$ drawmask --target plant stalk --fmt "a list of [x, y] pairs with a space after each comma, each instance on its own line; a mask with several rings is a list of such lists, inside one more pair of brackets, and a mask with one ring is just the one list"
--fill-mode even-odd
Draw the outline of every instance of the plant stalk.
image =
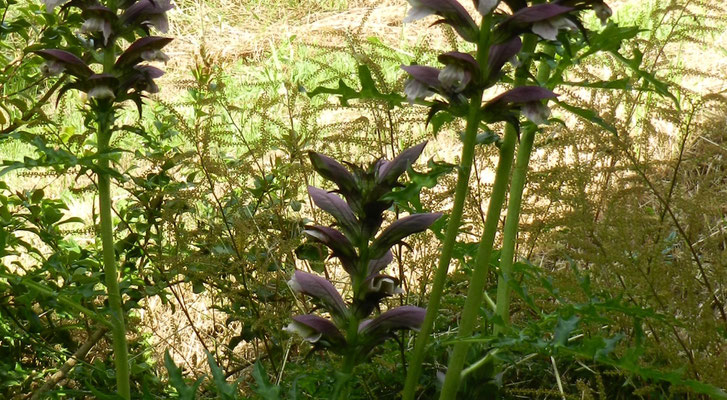
[[[490, 258], [511, 171], [518, 132], [514, 126], [508, 124], [505, 129], [505, 133], [500, 149], [500, 153], [483, 232], [476, 256], [475, 265], [463, 310], [457, 337], [460, 341], [456, 343], [451, 355], [441, 394], [439, 400], [448, 400], [455, 399], [459, 386], [461, 374], [469, 347], [469, 342], [461, 340], [469, 337], [473, 332], [481, 303], [489, 269]], [[515, 86], [522, 86], [526, 81], [530, 60], [526, 60], [516, 73]], [[523, 43], [522, 52], [529, 55], [534, 51], [537, 40], [533, 35], [527, 35]]]
[[[528, 129], [521, 136], [517, 152], [516, 161], [511, 180], [510, 193], [508, 199], [508, 206], [503, 233], [503, 242], [500, 259], [500, 275], [498, 280], [496, 304], [496, 315], [500, 317], [505, 326], [509, 325], [510, 319], [510, 311], [511, 291], [509, 287], [509, 283], [512, 277], [520, 214], [522, 202], [522, 198], [535, 136], [537, 129]], [[550, 77], [551, 67], [545, 62], [541, 62], [538, 67], [537, 81], [544, 85]], [[542, 52], [549, 55], [554, 54], [554, 47], [546, 45]], [[495, 324], [494, 331], [495, 336], [502, 332], [504, 326]]]
[[[402, 400], [413, 400], [422, 370], [426, 346], [433, 328], [434, 321], [439, 312], [439, 307], [448, 270], [459, 230], [465, 202], [469, 186], [469, 181], [474, 155], [477, 132], [480, 121], [479, 111], [481, 106], [483, 90], [479, 89], [473, 96], [470, 102], [464, 137], [461, 159], [461, 165], [459, 166], [453, 206], [449, 218], [440, 257], [433, 281], [425, 318], [416, 339], [414, 350], [409, 366], [402, 395]], [[492, 20], [492, 14], [484, 17], [480, 31], [477, 55], [477, 60], [483, 70], [483, 78], [488, 76], [487, 65], [490, 43], [490, 27]]]
[[[517, 131], [514, 127], [508, 124], [506, 128], [501, 148], [492, 192], [488, 208], [484, 231], [478, 249], [475, 266], [470, 283], [459, 327], [458, 339], [468, 338], [472, 333], [476, 322], [479, 308], [483, 297], [483, 293], [488, 274], [490, 257], [502, 207], [507, 189], [508, 182], [513, 160]], [[455, 346], [451, 355], [441, 394], [440, 400], [456, 398], [461, 373], [469, 346], [469, 342], [459, 341]]]
[[119, 287], [114, 244], [111, 209], [110, 176], [104, 169], [108, 169], [109, 163], [106, 153], [108, 152], [114, 115], [112, 105], [106, 110], [97, 112], [98, 131], [97, 135], [99, 159], [98, 163], [101, 168], [97, 173], [98, 179], [100, 223], [104, 272], [108, 298], [113, 342], [114, 358], [118, 394], [125, 399], [130, 399], [130, 380], [124, 311]]

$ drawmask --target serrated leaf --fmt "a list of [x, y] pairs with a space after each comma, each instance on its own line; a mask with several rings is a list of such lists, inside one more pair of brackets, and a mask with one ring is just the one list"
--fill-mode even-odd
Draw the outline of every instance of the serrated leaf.
[[280, 387], [272, 384], [269, 380], [267, 373], [259, 360], [254, 363], [252, 375], [256, 383], [256, 387], [253, 387], [253, 391], [257, 394], [264, 400], [280, 400]]
[[600, 126], [615, 135], [618, 135], [618, 132], [616, 128], [601, 118], [595, 111], [578, 107], [557, 100], [553, 101], [568, 111], [581, 117]]
[[358, 75], [361, 89], [357, 90], [348, 86], [343, 79], [339, 80], [339, 84], [338, 88], [334, 88], [318, 87], [308, 93], [309, 97], [313, 97], [320, 94], [330, 94], [339, 96], [342, 106], [348, 106], [348, 101], [354, 99], [364, 99], [384, 101], [392, 108], [401, 104], [406, 101], [405, 97], [397, 93], [390, 93], [386, 94], [382, 93], [377, 89], [369, 68], [365, 65], [358, 66]]

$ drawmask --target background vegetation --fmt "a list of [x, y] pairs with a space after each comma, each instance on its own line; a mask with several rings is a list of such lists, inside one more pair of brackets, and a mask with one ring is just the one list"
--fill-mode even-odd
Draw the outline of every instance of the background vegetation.
[[[324, 264], [321, 251], [303, 238], [306, 224], [333, 221], [313, 206], [305, 186], [331, 188], [314, 174], [306, 152], [312, 150], [357, 164], [388, 158], [425, 139], [430, 141], [409, 177], [409, 197], [396, 199], [395, 212], [447, 212], [451, 207], [463, 123], [445, 123], [435, 137], [425, 125], [427, 110], [422, 107], [395, 107], [376, 99], [350, 101], [346, 106], [333, 96], [309, 96], [316, 87], [360, 86], [359, 65], [366, 65], [380, 93], [402, 93], [406, 77], [399, 65], [435, 63], [437, 54], [458, 45], [451, 27], [426, 28], [425, 21], [403, 26], [406, 2], [179, 0], [170, 14], [167, 74], [157, 81], [162, 90], [147, 101], [141, 119], [131, 106], [120, 115], [125, 130], [114, 137], [116, 185], [112, 186], [115, 252], [122, 274], [120, 285], [126, 309], [134, 398], [322, 398], [330, 396], [337, 359], [282, 331], [293, 313], [311, 310], [311, 305], [288, 288], [287, 282], [295, 268], [318, 272], [341, 286], [342, 268]], [[727, 193], [726, 8], [717, 2], [684, 0], [624, 1], [609, 2], [619, 26], [634, 26], [635, 39], [620, 49], [626, 60], [608, 52], [589, 58], [561, 77], [561, 103], [597, 111], [603, 125], [554, 106], [557, 119], [538, 133], [524, 198], [515, 269], [518, 279], [512, 319], [517, 332], [477, 342], [468, 359], [472, 364], [495, 347], [506, 368], [484, 365], [464, 381], [464, 398], [488, 398], [493, 392], [506, 398], [721, 398], [727, 385]], [[108, 309], [104, 286], [95, 176], [91, 167], [96, 142], [82, 109], [86, 99], [72, 91], [57, 99], [61, 79], [47, 79], [40, 74], [41, 59], [30, 51], [72, 41], [80, 19], [59, 25], [38, 1], [0, 1], [0, 160], [0, 398], [115, 398], [111, 336], [102, 322]], [[444, 370], [465, 294], [493, 177], [496, 146], [478, 145], [463, 223], [420, 387], [422, 398], [433, 398], [439, 387], [437, 373]], [[405, 293], [387, 300], [386, 306], [426, 303], [444, 226], [436, 223], [430, 231], [407, 239], [408, 246], [397, 246], [388, 273], [401, 280]], [[406, 373], [406, 355], [415, 335], [402, 332], [375, 353], [372, 362], [358, 367], [352, 399], [398, 398]], [[497, 269], [488, 276], [488, 293], [495, 299]], [[489, 307], [482, 308], [484, 323], [494, 324]], [[646, 77], [627, 64], [638, 59]], [[618, 136], [606, 132], [605, 125], [615, 126]], [[585, 24], [598, 27], [591, 15]]]

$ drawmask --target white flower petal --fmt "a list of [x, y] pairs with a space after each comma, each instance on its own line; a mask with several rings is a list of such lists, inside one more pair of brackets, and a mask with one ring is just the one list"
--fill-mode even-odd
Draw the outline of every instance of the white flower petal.
[[152, 50], [147, 50], [142, 52], [140, 56], [143, 60], [148, 61], [160, 61], [166, 63], [169, 59], [169, 57], [159, 49], [154, 49]]
[[404, 92], [410, 104], [412, 104], [417, 99], [424, 98], [428, 96], [433, 94], [433, 93], [428, 86], [414, 79], [410, 78], [405, 85]]
[[613, 14], [613, 13], [610, 7], [604, 3], [598, 3], [593, 6], [596, 16], [600, 19], [602, 25], [606, 25], [608, 20]]
[[300, 293], [302, 292], [302, 288], [295, 278], [295, 275], [293, 275], [293, 277], [289, 280], [287, 282], [288, 286], [295, 292]]
[[62, 63], [52, 60], [47, 60], [41, 67], [41, 73], [46, 77], [58, 75], [64, 71], [66, 67]]
[[406, 23], [410, 23], [429, 16], [435, 14], [435, 10], [427, 7], [417, 5], [413, 5], [411, 9], [409, 10], [407, 15], [402, 22]]
[[163, 33], [167, 33], [169, 28], [169, 24], [168, 19], [165, 12], [157, 15], [152, 16], [147, 22], [150, 25], [154, 26], [159, 32]]
[[112, 90], [107, 86], [103, 85], [99, 85], [92, 88], [88, 93], [88, 97], [92, 99], [104, 99], [109, 98], [113, 99], [115, 96]]
[[538, 125], [545, 123], [550, 115], [550, 109], [546, 106], [539, 102], [532, 102], [524, 104], [521, 108], [521, 113], [529, 120]]
[[563, 16], [559, 16], [549, 20], [552, 26], [559, 30], [563, 29], [566, 30], [577, 31], [578, 29], [574, 22], [567, 18]]
[[484, 16], [488, 14], [496, 7], [499, 2], [499, 0], [479, 0], [478, 5], [478, 12], [482, 15]]
[[300, 336], [305, 340], [309, 342], [314, 343], [318, 341], [322, 336], [322, 332], [317, 332], [311, 328], [303, 324], [293, 321], [282, 329], [290, 334], [296, 334]]
[[325, 241], [328, 237], [322, 233], [318, 231], [314, 230], [310, 229], [312, 230], [304, 230], [303, 233], [308, 235], [308, 236], [312, 237], [321, 241]]
[[532, 32], [537, 35], [546, 40], [554, 41], [557, 37], [558, 29], [551, 24], [549, 19], [544, 21], [540, 21], [533, 24], [531, 28]]
[[48, 13], [49, 13], [53, 12], [54, 8], [66, 2], [68, 0], [43, 0], [44, 4], [46, 5], [46, 9]]
[[458, 83], [465, 81], [465, 73], [464, 69], [460, 67], [453, 64], [448, 64], [438, 75], [439, 80], [445, 88], [450, 88], [454, 86]]
[[81, 31], [85, 33], [89, 33], [98, 32], [102, 30], [104, 21], [101, 17], [90, 17], [84, 21], [81, 27]]

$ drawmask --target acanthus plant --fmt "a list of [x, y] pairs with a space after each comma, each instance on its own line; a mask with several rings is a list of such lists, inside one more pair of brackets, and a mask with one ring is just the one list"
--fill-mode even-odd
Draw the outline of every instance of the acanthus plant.
[[166, 12], [173, 8], [169, 0], [44, 0], [47, 12], [52, 13], [58, 6], [62, 15], [79, 12], [83, 22], [79, 34], [81, 46], [75, 46], [64, 49], [42, 49], [34, 52], [46, 60], [40, 72], [47, 76], [64, 75], [71, 79], [59, 90], [58, 98], [71, 89], [85, 93], [88, 100], [86, 107], [88, 127], [96, 132], [97, 162], [92, 168], [98, 177], [100, 228], [104, 269], [112, 331], [117, 392], [122, 398], [129, 399], [131, 394], [124, 308], [119, 286], [119, 273], [116, 266], [111, 210], [110, 177], [117, 174], [110, 165], [109, 161], [117, 151], [110, 147], [112, 135], [119, 129], [116, 124], [117, 112], [128, 99], [137, 105], [140, 114], [143, 100], [147, 94], [159, 92], [155, 80], [163, 75], [163, 71], [150, 63], [167, 61], [169, 57], [161, 51], [173, 39], [151, 35], [152, 28], [163, 33], [169, 28]]
[[420, 155], [427, 142], [406, 149], [391, 161], [380, 159], [365, 168], [349, 164], [352, 172], [336, 161], [324, 155], [313, 152], [308, 153], [313, 167], [323, 178], [332, 181], [338, 188], [332, 192], [308, 186], [308, 192], [316, 205], [334, 218], [338, 229], [319, 225], [308, 226], [304, 232], [310, 239], [328, 247], [350, 278], [352, 296], [347, 303], [329, 280], [297, 269], [288, 283], [292, 290], [310, 297], [313, 301], [330, 315], [331, 319], [312, 314], [294, 316], [291, 323], [284, 329], [298, 334], [306, 340], [343, 357], [343, 365], [338, 374], [334, 398], [342, 398], [346, 396], [354, 367], [367, 360], [374, 348], [399, 330], [420, 328], [426, 310], [413, 306], [402, 306], [390, 309], [372, 318], [373, 313], [380, 308], [383, 299], [402, 292], [398, 278], [381, 273], [393, 260], [391, 248], [412, 234], [424, 231], [442, 215], [438, 213], [419, 213], [400, 218], [381, 230], [387, 210], [394, 204], [388, 197], [399, 184], [398, 180]]
[[[458, 331], [458, 340], [451, 353], [440, 399], [454, 399], [457, 393], [469, 344], [467, 340], [473, 333], [482, 300], [497, 228], [509, 184], [510, 190], [500, 267], [500, 276], [495, 314], [505, 326], [509, 320], [509, 280], [511, 276], [521, 199], [535, 134], [539, 125], [547, 122], [550, 112], [546, 104], [557, 97], [549, 81], [552, 72], [548, 62], [554, 59], [554, 48], [571, 37], [563, 32], [580, 32], [587, 38], [587, 32], [580, 20], [580, 12], [591, 8], [604, 24], [611, 15], [611, 10], [603, 0], [557, 0], [547, 3], [542, 0], [502, 0], [511, 13], [506, 13], [498, 0], [474, 0], [474, 5], [482, 17], [479, 26], [458, 0], [408, 0], [412, 8], [403, 22], [410, 22], [435, 15], [440, 18], [435, 24], [443, 23], [451, 26], [463, 40], [476, 44], [475, 54], [452, 51], [439, 55], [438, 60], [445, 68], [416, 65], [401, 66], [409, 75], [404, 91], [410, 103], [424, 104], [430, 108], [428, 123], [440, 112], [466, 119], [466, 125], [453, 205], [448, 222], [437, 269], [432, 284], [426, 316], [416, 341], [403, 393], [403, 400], [414, 400], [427, 344], [439, 306], [449, 266], [460, 226], [479, 129], [490, 131], [489, 126], [497, 122], [506, 122], [504, 134], [496, 139], [500, 152], [486, 218]], [[486, 89], [511, 81], [513, 87], [488, 100], [482, 99]], [[514, 76], [504, 79], [504, 66], [510, 60], [514, 66]], [[511, 176], [516, 144], [519, 138], [517, 161]], [[531, 71], [532, 61], [539, 61], [535, 75]], [[540, 42], [541, 52], [534, 52]], [[530, 122], [521, 122], [522, 115]]]

